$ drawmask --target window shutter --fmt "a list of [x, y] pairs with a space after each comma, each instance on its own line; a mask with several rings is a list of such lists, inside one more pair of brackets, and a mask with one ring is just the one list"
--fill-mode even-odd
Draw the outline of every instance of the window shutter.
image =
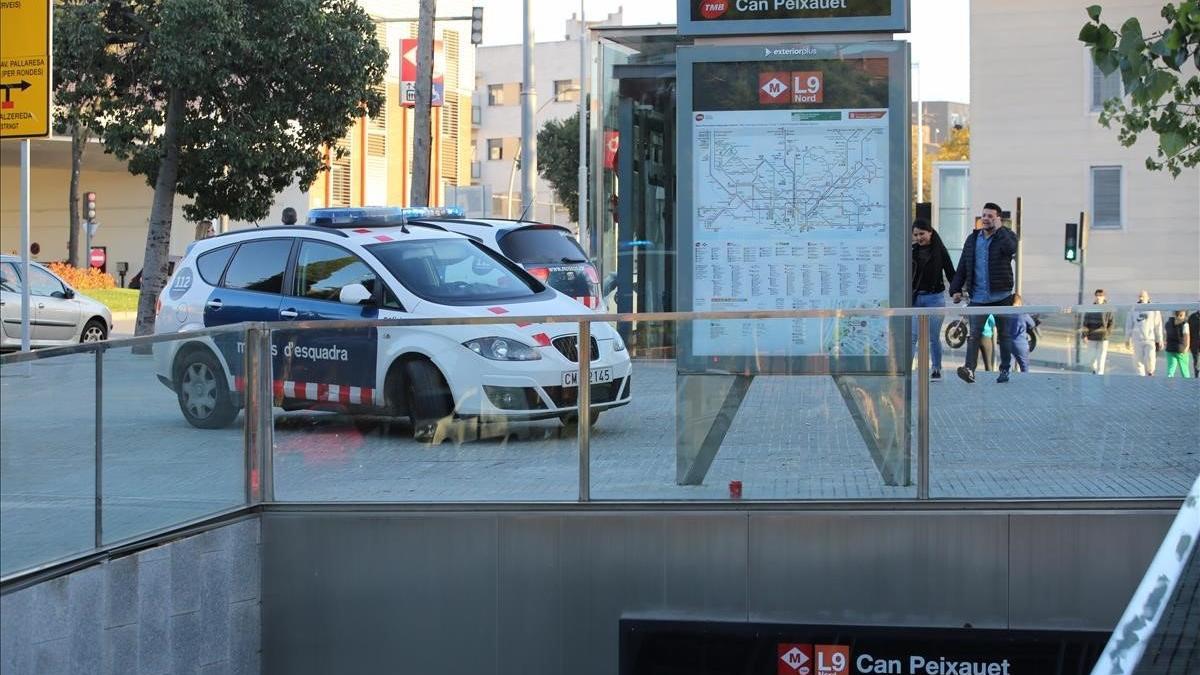
[[1122, 171], [1120, 166], [1111, 166], [1107, 167], [1092, 167], [1091, 171], [1092, 183], [1092, 227], [1099, 229], [1106, 229], [1120, 228], [1122, 224], [1122, 205], [1121, 201], [1122, 185]]

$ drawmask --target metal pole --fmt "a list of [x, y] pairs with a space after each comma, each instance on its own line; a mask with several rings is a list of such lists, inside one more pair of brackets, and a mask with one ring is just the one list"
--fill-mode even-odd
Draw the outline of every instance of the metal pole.
[[920, 65], [917, 61], [913, 66], [917, 73], [916, 89], [917, 107], [918, 138], [917, 143], [917, 161], [918, 165], [917, 186], [917, 203], [924, 202], [923, 182], [923, 163], [924, 149], [923, 126], [923, 103], [920, 84]]
[[930, 344], [929, 315], [923, 314], [918, 317], [918, 348], [917, 393], [918, 397], [917, 414], [917, 497], [920, 501], [929, 499], [929, 436], [930, 424], [929, 415], [930, 411], [929, 400], [930, 370]]
[[1014, 228], [1014, 232], [1017, 236], [1017, 248], [1015, 268], [1015, 292], [1023, 296], [1023, 249], [1022, 226], [1022, 198], [1017, 196], [1016, 201], [1013, 224]]
[[28, 352], [30, 348], [30, 312], [31, 308], [30, 287], [30, 197], [30, 141], [24, 138], [21, 142], [21, 161], [19, 185], [20, 218], [21, 228], [21, 275], [23, 281], [21, 295], [21, 351]]
[[[1077, 301], [1076, 305], [1083, 305], [1085, 292], [1085, 267], [1087, 244], [1087, 217], [1085, 212], [1079, 212], [1079, 259], [1078, 263], [1079, 273]], [[1076, 315], [1075, 364], [1082, 365], [1082, 321], [1083, 315]]]
[[97, 345], [95, 356], [95, 449], [94, 468], [95, 472], [94, 481], [94, 544], [97, 549], [103, 545], [103, 408], [103, 359], [104, 347], [102, 343]]
[[537, 158], [536, 139], [534, 125], [536, 98], [534, 78], [534, 36], [531, 7], [531, 0], [522, 0], [523, 16], [523, 75], [521, 95], [522, 108], [521, 113], [521, 187], [522, 211], [529, 214], [529, 219], [538, 220], [531, 206], [536, 198]]
[[591, 254], [587, 229], [587, 177], [588, 173], [587, 160], [587, 122], [588, 118], [587, 93], [587, 31], [584, 10], [585, 0], [580, 0], [580, 46], [579, 105], [579, 151], [577, 211], [578, 237], [587, 255]]
[[579, 332], [577, 353], [579, 360], [579, 374], [577, 403], [578, 407], [579, 481], [579, 502], [590, 502], [590, 426], [591, 422], [590, 405], [590, 362], [591, 358], [590, 341], [590, 323], [582, 320], [579, 325]]
[[260, 327], [249, 327], [245, 335], [244, 382], [245, 411], [244, 434], [245, 441], [246, 497], [247, 503], [253, 504], [273, 500], [273, 427], [272, 406], [273, 400], [271, 348], [271, 330]]

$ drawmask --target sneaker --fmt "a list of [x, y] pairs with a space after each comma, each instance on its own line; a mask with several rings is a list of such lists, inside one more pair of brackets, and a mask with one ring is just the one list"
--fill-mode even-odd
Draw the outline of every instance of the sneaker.
[[999, 375], [997, 379], [997, 383], [1005, 383], [1010, 382], [1009, 371], [1005, 370], [1001, 370]]
[[959, 378], [968, 383], [975, 383], [975, 376], [973, 371], [965, 366], [961, 366], [957, 368], [956, 372]]
[[940, 370], [933, 370], [931, 374], [931, 380], [940, 380], [942, 376]]

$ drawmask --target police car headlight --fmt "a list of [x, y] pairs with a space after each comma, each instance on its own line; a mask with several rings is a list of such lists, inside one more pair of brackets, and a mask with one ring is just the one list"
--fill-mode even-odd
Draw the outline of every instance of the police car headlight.
[[463, 343], [464, 346], [482, 357], [492, 360], [505, 361], [525, 361], [540, 360], [541, 356], [534, 348], [517, 341], [499, 337], [482, 337]]

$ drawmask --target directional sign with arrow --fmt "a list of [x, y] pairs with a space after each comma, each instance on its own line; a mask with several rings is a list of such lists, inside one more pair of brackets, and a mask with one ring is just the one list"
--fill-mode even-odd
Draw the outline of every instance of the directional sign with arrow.
[[47, 0], [22, 0], [18, 2], [0, 2], [0, 103], [0, 138], [23, 138], [48, 136], [50, 132], [51, 56], [51, 3]]
[[[417, 60], [417, 38], [401, 39], [401, 104], [406, 107], [414, 107], [416, 100]], [[442, 41], [434, 41], [434, 59], [432, 79], [432, 107], [439, 107], [443, 105], [444, 97], [444, 54]]]

